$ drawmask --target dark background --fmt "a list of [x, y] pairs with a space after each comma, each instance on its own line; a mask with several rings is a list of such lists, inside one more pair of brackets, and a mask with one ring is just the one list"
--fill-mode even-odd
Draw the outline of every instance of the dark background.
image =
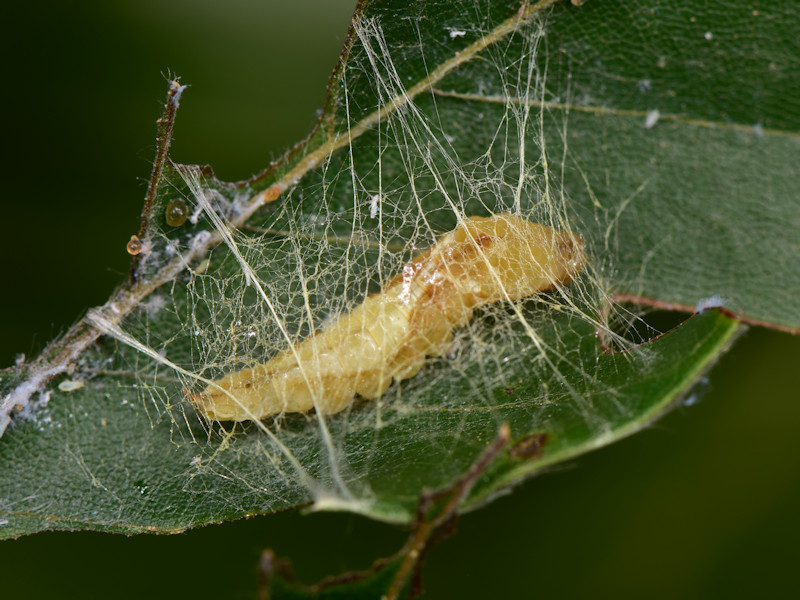
[[[51, 2], [4, 7], [3, 141], [8, 158], [3, 162], [2, 267], [0, 365], [10, 365], [19, 351], [32, 356], [90, 307], [102, 303], [127, 272], [126, 241], [135, 231], [154, 151], [155, 125], [167, 89], [164, 74], [171, 70], [192, 86], [184, 95], [171, 156], [181, 163], [210, 163], [223, 180], [245, 179], [306, 134], [323, 104], [326, 83], [346, 32], [354, 0], [187, 1], [127, 0], [113, 3]], [[696, 406], [679, 408], [649, 430], [524, 484], [510, 495], [460, 520], [460, 534], [431, 551], [425, 572], [430, 597], [580, 597], [747, 598], [795, 592], [800, 538], [800, 377], [800, 339], [753, 328], [711, 372], [710, 390]], [[259, 552], [266, 546], [292, 558], [298, 575], [309, 582], [344, 569], [362, 568], [403, 544], [405, 531], [350, 515], [288, 513], [191, 531], [183, 535], [126, 537], [93, 533], [48, 533], [0, 543], [0, 573], [3, 598], [255, 598]]]

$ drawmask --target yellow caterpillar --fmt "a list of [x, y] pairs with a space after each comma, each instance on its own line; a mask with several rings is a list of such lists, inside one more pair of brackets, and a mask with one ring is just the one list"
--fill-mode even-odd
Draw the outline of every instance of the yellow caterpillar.
[[401, 381], [417, 374], [427, 357], [443, 355], [451, 345], [453, 330], [468, 323], [476, 307], [501, 301], [520, 299], [570, 281], [585, 265], [583, 242], [579, 237], [505, 213], [486, 218], [473, 216], [442, 237], [433, 247], [412, 259], [380, 292], [369, 296], [358, 307], [293, 348], [285, 350], [266, 363], [225, 376], [198, 393], [186, 393], [191, 402], [209, 419], [242, 421], [287, 412], [306, 412], [313, 408], [322, 413], [336, 413], [347, 407], [355, 395], [374, 400], [385, 392], [393, 380]]

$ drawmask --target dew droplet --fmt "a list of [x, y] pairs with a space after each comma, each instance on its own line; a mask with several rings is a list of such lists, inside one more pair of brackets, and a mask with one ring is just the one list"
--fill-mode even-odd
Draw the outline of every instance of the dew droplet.
[[143, 243], [137, 235], [132, 235], [126, 247], [128, 253], [135, 256], [141, 253], [143, 249]]
[[168, 226], [175, 227], [179, 227], [185, 223], [189, 215], [189, 211], [188, 207], [184, 201], [180, 199], [173, 199], [168, 204], [165, 213], [165, 219]]

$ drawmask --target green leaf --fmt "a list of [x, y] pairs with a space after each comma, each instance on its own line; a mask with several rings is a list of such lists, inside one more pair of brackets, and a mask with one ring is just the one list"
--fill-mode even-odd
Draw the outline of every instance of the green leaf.
[[[0, 535], [10, 537], [47, 529], [93, 529], [124, 532], [177, 531], [201, 524], [302, 506], [348, 510], [390, 521], [409, 522], [422, 490], [450, 485], [482, 452], [504, 422], [511, 426], [512, 450], [495, 461], [462, 504], [467, 509], [549, 465], [606, 444], [647, 425], [685, 392], [733, 339], [741, 319], [794, 329], [800, 325], [797, 227], [800, 222], [792, 175], [797, 113], [784, 108], [799, 80], [788, 75], [794, 35], [771, 6], [706, 9], [726, 22], [697, 15], [687, 2], [541, 4], [450, 2], [415, 4], [367, 1], [357, 16], [321, 122], [306, 143], [250, 182], [219, 183], [209, 171], [165, 165], [154, 179], [133, 280], [33, 363], [6, 371], [0, 384], [5, 405], [30, 403], [0, 438]], [[333, 416], [295, 415], [236, 426], [205, 423], [183, 393], [240, 367], [262, 362], [355, 306], [462, 217], [505, 211], [574, 231], [586, 240], [590, 266], [569, 286], [527, 301], [488, 307], [458, 334], [449, 356], [429, 360], [420, 375], [395, 385], [377, 402], [357, 400], [348, 410]], [[643, 325], [628, 332], [626, 301], [690, 307], [709, 296], [723, 297], [728, 311], [705, 311], [660, 337]], [[165, 224], [164, 213], [180, 199], [198, 216], [176, 227]], [[228, 239], [198, 203], [200, 195], [235, 231]], [[167, 106], [176, 108], [175, 88]]]

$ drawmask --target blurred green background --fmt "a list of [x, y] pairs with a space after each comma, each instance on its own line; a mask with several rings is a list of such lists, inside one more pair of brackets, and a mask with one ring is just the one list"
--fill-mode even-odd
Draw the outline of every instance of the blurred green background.
[[[189, 85], [178, 118], [172, 156], [182, 163], [210, 163], [223, 180], [247, 178], [307, 133], [324, 101], [326, 83], [344, 38], [355, 0], [172, 1], [128, 0], [111, 3], [49, 2], [4, 7], [3, 40], [5, 57], [3, 128], [7, 157], [3, 164], [3, 269], [0, 364], [8, 366], [21, 351], [30, 357], [92, 305], [102, 303], [127, 272], [125, 243], [138, 229], [138, 217], [154, 150], [155, 125], [166, 92], [165, 73], [175, 72]], [[800, 376], [800, 337], [751, 329], [711, 373], [709, 389], [698, 404], [676, 410], [649, 430], [524, 484], [510, 495], [462, 519], [457, 536], [432, 550], [425, 570], [429, 598], [531, 597], [744, 598], [785, 595], [797, 590], [795, 570], [800, 559]], [[259, 552], [267, 546], [293, 559], [297, 575], [308, 582], [342, 570], [367, 567], [374, 558], [394, 552], [404, 541], [405, 531], [349, 515], [288, 513], [195, 530], [182, 535], [125, 537], [91, 533], [49, 533], [0, 543], [0, 572], [3, 598], [254, 598]]]

